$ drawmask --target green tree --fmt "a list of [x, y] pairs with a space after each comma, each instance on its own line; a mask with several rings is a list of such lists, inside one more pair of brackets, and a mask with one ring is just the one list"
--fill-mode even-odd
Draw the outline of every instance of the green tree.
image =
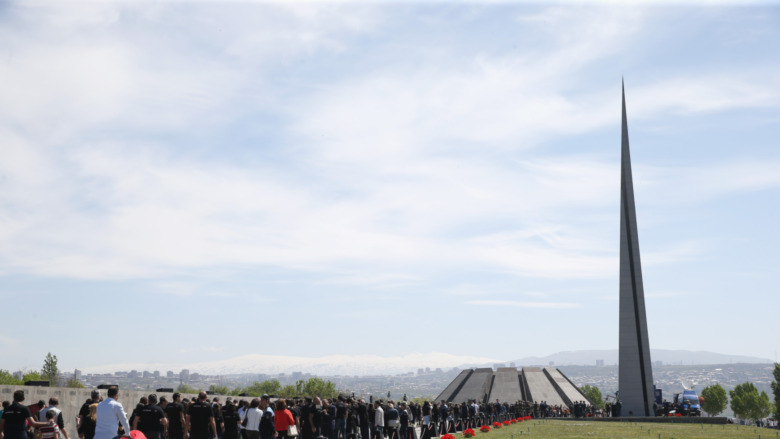
[[275, 379], [259, 382], [255, 382], [251, 385], [245, 388], [238, 388], [234, 390], [234, 393], [239, 394], [245, 393], [251, 396], [260, 396], [264, 394], [275, 395], [280, 391], [282, 387], [279, 381]]
[[69, 388], [85, 388], [85, 386], [79, 381], [73, 378], [72, 378], [67, 381], [65, 386]]
[[411, 401], [417, 404], [423, 405], [425, 401], [429, 401], [429, 402], [434, 400], [435, 396], [427, 396], [425, 397], [415, 397], [411, 399]]
[[13, 376], [10, 372], [6, 370], [0, 369], [0, 385], [23, 385], [24, 381], [20, 380]]
[[25, 371], [23, 375], [22, 381], [24, 382], [31, 381], [40, 381], [44, 379], [38, 371]]
[[729, 391], [729, 395], [731, 400], [731, 407], [736, 416], [743, 419], [748, 419], [754, 421], [765, 417], [769, 414], [771, 405], [770, 404], [768, 395], [764, 392], [759, 393], [756, 387], [750, 381], [736, 386], [734, 390]]
[[201, 391], [190, 386], [186, 384], [181, 383], [178, 387], [177, 386], [176, 392], [186, 394], [197, 394]]
[[587, 384], [579, 388], [583, 394], [595, 405], [599, 408], [604, 408], [604, 402], [602, 393], [598, 387], [589, 385]]
[[327, 398], [332, 398], [337, 396], [338, 392], [335, 387], [335, 384], [330, 381], [326, 381], [315, 377], [306, 381], [303, 391], [303, 396], [317, 396]]
[[704, 399], [701, 408], [711, 416], [716, 416], [723, 412], [727, 408], [728, 398], [725, 390], [721, 385], [716, 383], [716, 384], [706, 387], [701, 391], [701, 395]]
[[278, 392], [278, 396], [282, 398], [291, 398], [297, 396], [298, 396], [297, 389], [295, 385], [286, 385]]
[[323, 380], [319, 378], [312, 378], [305, 381], [299, 380], [293, 385], [282, 386], [279, 381], [275, 379], [259, 382], [255, 382], [251, 385], [247, 387], [234, 389], [231, 394], [236, 395], [243, 394], [247, 394], [251, 396], [259, 396], [267, 394], [285, 398], [299, 396], [318, 396], [328, 398], [332, 398], [338, 396], [338, 392], [333, 382]]
[[229, 395], [231, 394], [229, 389], [227, 386], [223, 386], [211, 385], [210, 384], [209, 391], [216, 393], [214, 394], [223, 395]]
[[774, 395], [774, 414], [775, 418], [780, 418], [780, 363], [775, 363], [773, 373], [774, 379], [771, 385], [772, 390]]
[[49, 381], [51, 386], [58, 386], [60, 374], [57, 364], [58, 361], [56, 355], [53, 355], [49, 352], [45, 358], [43, 366], [41, 370], [40, 375], [43, 379]]

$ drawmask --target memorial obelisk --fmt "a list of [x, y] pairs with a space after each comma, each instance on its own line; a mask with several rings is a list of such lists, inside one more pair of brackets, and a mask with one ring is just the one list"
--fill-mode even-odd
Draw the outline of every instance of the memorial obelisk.
[[654, 393], [641, 266], [629, 146], [624, 83], [622, 89], [622, 135], [621, 180], [620, 249], [619, 326], [619, 391], [618, 396], [622, 404], [621, 416], [654, 416], [653, 409]]

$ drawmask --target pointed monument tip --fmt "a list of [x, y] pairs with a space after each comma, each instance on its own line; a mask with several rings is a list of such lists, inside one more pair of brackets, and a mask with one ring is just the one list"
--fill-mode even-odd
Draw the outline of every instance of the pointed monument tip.
[[621, 82], [621, 88], [623, 104], [625, 105], [625, 87], [623, 79]]

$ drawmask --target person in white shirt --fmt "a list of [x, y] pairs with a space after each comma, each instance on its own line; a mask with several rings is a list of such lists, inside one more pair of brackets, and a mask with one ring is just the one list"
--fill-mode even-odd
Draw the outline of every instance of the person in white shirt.
[[126, 414], [121, 403], [117, 402], [118, 394], [118, 387], [112, 387], [108, 389], [108, 396], [105, 400], [98, 404], [96, 414], [96, 426], [94, 439], [113, 439], [117, 437], [117, 423], [121, 424], [124, 430], [125, 436], [129, 437], [130, 429]]
[[247, 422], [246, 429], [246, 433], [247, 439], [258, 439], [260, 434], [260, 422], [263, 412], [258, 408], [260, 405], [260, 398], [254, 398], [251, 402], [249, 407], [246, 411], [245, 417]]
[[379, 401], [375, 401], [375, 422], [374, 422], [376, 434], [377, 439], [384, 439], [384, 411], [380, 405]]

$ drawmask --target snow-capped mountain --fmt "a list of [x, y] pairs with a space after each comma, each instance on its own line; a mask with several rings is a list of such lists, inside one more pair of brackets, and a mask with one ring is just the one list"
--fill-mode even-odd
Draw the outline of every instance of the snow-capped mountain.
[[364, 355], [332, 355], [317, 357], [305, 357], [253, 354], [221, 360], [190, 364], [136, 363], [113, 364], [81, 368], [88, 373], [104, 373], [122, 370], [158, 370], [162, 371], [188, 369], [192, 372], [210, 375], [251, 374], [276, 374], [297, 371], [319, 375], [348, 375], [352, 376], [379, 375], [390, 375], [415, 371], [419, 368], [441, 368], [445, 370], [454, 367], [465, 367], [502, 362], [502, 360], [483, 357], [463, 356], [434, 352], [432, 353], [410, 353], [394, 356]]

